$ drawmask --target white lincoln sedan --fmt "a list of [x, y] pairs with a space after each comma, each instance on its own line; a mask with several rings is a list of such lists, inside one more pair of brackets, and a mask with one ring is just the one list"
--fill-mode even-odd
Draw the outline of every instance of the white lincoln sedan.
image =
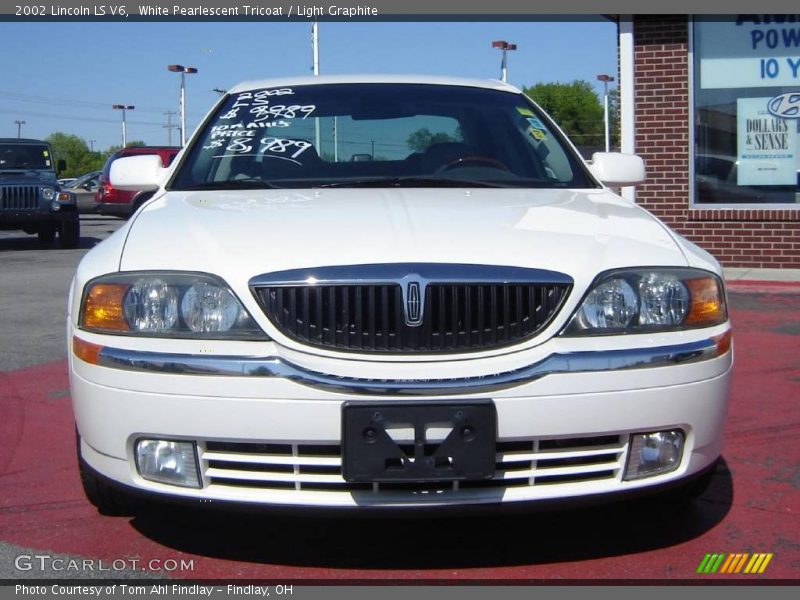
[[522, 507], [579, 500], [593, 502], [634, 493], [701, 490], [720, 457], [732, 362], [732, 339], [720, 266], [711, 256], [608, 187], [636, 185], [646, 174], [637, 156], [600, 152], [586, 163], [551, 119], [518, 89], [497, 81], [416, 77], [348, 76], [253, 81], [236, 86], [214, 107], [177, 159], [166, 170], [154, 155], [116, 160], [109, 176], [114, 187], [156, 191], [127, 224], [83, 258], [72, 283], [67, 329], [81, 477], [88, 497], [104, 514], [133, 510], [141, 497], [201, 504], [317, 509], [384, 509]]

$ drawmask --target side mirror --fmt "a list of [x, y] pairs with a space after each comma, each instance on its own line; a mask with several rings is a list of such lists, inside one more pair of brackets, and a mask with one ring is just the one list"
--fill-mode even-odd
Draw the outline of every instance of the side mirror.
[[67, 162], [63, 159], [59, 159], [56, 166], [57, 170], [58, 173], [65, 171], [67, 167]]
[[593, 174], [603, 183], [608, 186], [628, 186], [640, 184], [646, 179], [646, 172], [643, 160], [637, 155], [630, 154], [598, 152], [593, 154], [591, 163], [589, 167]]
[[116, 188], [129, 191], [146, 190], [155, 190], [160, 187], [162, 174], [164, 169], [159, 155], [141, 155], [118, 158], [111, 165], [109, 177], [111, 185]]

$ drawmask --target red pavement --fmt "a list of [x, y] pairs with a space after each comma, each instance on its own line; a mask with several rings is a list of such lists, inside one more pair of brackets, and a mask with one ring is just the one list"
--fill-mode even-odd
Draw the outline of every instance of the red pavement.
[[[757, 579], [798, 580], [800, 561], [800, 294], [763, 294], [750, 292], [732, 296], [736, 359], [731, 410], [727, 426], [723, 465], [708, 493], [686, 510], [642, 503], [527, 516], [425, 521], [278, 518], [167, 511], [161, 516], [127, 518], [99, 516], [84, 498], [77, 475], [66, 360], [0, 375], [0, 540], [42, 552], [57, 552], [112, 561], [116, 559], [194, 559], [194, 571], [174, 572], [171, 577], [260, 579], [278, 583], [314, 579], [532, 579], [721, 579], [743, 581]], [[774, 557], [763, 575], [697, 575], [695, 571], [706, 553], [773, 552]]]

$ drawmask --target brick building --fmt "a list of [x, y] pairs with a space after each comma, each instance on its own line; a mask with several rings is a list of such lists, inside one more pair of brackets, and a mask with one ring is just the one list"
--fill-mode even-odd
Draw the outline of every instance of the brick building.
[[694, 19], [685, 15], [619, 17], [620, 130], [622, 151], [636, 153], [646, 160], [648, 180], [638, 188], [622, 190], [687, 238], [708, 249], [727, 267], [800, 268], [800, 167], [798, 134], [800, 103], [800, 16], [741, 15], [728, 18]]

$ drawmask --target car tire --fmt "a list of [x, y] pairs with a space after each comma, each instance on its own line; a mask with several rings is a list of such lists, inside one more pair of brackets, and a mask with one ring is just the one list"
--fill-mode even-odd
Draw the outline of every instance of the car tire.
[[715, 476], [717, 469], [716, 463], [714, 467], [709, 470], [700, 477], [678, 489], [675, 493], [679, 500], [685, 502], [690, 502], [700, 497], [707, 491]]
[[687, 509], [708, 490], [717, 472], [717, 462], [701, 475], [659, 496], [658, 502], [661, 506], [673, 509], [678, 509], [682, 508]]
[[49, 227], [42, 229], [38, 230], [37, 234], [39, 242], [42, 244], [51, 244], [54, 242], [56, 234], [56, 229], [53, 227]]
[[131, 209], [130, 213], [126, 216], [126, 220], [130, 219], [139, 209], [144, 203], [150, 199], [155, 195], [155, 191], [148, 191], [146, 192], [141, 192], [136, 196], [133, 199], [131, 203]]
[[80, 451], [81, 439], [76, 431], [77, 455], [79, 466], [79, 471], [84, 494], [91, 504], [97, 508], [99, 513], [108, 516], [131, 516], [137, 513], [138, 505], [134, 498], [113, 487], [99, 477], [83, 458]]
[[62, 222], [59, 231], [59, 240], [61, 248], [73, 249], [78, 247], [80, 240], [80, 222], [78, 218], [70, 220], [66, 220]]

